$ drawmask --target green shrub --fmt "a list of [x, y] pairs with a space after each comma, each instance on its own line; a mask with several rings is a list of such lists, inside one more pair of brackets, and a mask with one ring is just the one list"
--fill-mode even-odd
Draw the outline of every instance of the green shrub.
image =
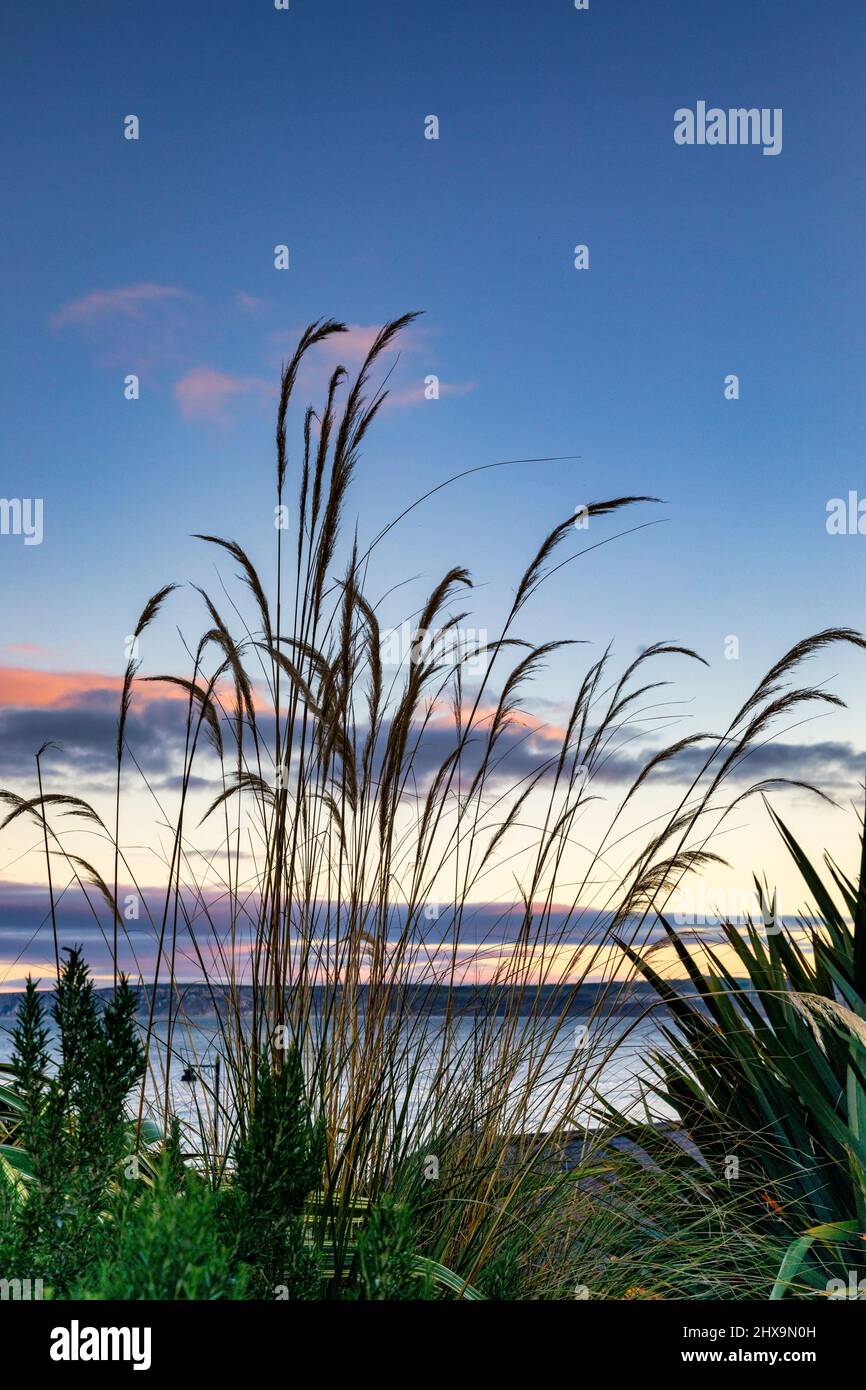
[[414, 1245], [414, 1232], [410, 1210], [386, 1194], [378, 1206], [372, 1210], [366, 1227], [358, 1240], [357, 1261], [359, 1285], [358, 1296], [373, 1301], [403, 1301], [433, 1298], [430, 1279], [419, 1271]]
[[152, 1189], [143, 1187], [135, 1198], [130, 1192], [122, 1210], [117, 1213], [110, 1248], [73, 1293], [73, 1298], [109, 1300], [236, 1300], [248, 1298], [249, 1272], [237, 1263], [233, 1250], [220, 1238], [217, 1217], [218, 1195], [192, 1173], [185, 1175], [180, 1188], [168, 1157], [162, 1160]]
[[2, 1208], [4, 1261], [17, 1271], [23, 1260], [28, 1275], [40, 1277], [61, 1297], [99, 1255], [120, 1166], [130, 1144], [125, 1098], [144, 1072], [144, 1058], [134, 1021], [134, 1000], [125, 978], [121, 978], [115, 993], [100, 1015], [85, 962], [78, 949], [70, 951], [62, 966], [52, 1011], [60, 1034], [60, 1063], [52, 1076], [49, 1062], [43, 1004], [31, 978], [13, 1030], [12, 1075], [20, 1108], [18, 1138], [29, 1159], [31, 1174], [26, 1200], [9, 1200], [9, 1181]]
[[235, 1172], [221, 1193], [222, 1226], [238, 1260], [254, 1270], [255, 1296], [305, 1299], [317, 1297], [319, 1275], [315, 1255], [305, 1244], [302, 1215], [307, 1196], [320, 1185], [324, 1147], [321, 1127], [313, 1124], [306, 1098], [304, 1077], [300, 1059], [295, 1049], [288, 1052], [279, 1071], [263, 1065], [258, 1072], [251, 1110], [234, 1152]]

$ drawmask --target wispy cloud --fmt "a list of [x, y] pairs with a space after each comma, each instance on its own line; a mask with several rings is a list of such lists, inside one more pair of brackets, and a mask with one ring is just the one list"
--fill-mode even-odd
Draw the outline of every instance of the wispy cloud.
[[188, 362], [192, 311], [199, 307], [196, 297], [179, 286], [144, 282], [128, 286], [93, 291], [80, 298], [68, 301], [52, 316], [51, 323], [55, 332], [76, 332], [93, 344], [98, 365], [107, 369], [121, 369], [152, 379], [168, 364]]
[[[371, 325], [352, 324], [347, 326], [346, 332], [329, 337], [319, 344], [316, 350], [319, 355], [335, 363], [360, 364], [369, 352], [381, 327], [377, 324]], [[412, 339], [411, 330], [407, 330], [401, 338], [400, 347], [403, 352], [410, 352], [417, 349], [417, 342]]]
[[[427, 376], [434, 370], [428, 371], [417, 359], [430, 354], [429, 331], [426, 326], [415, 323], [401, 334], [396, 349], [382, 359], [382, 376], [393, 366], [395, 375], [387, 383], [386, 408], [409, 408], [429, 403]], [[323, 391], [327, 378], [337, 364], [343, 365], [351, 372], [360, 368], [381, 329], [381, 324], [355, 324], [348, 325], [346, 332], [333, 335], [322, 342], [309, 354], [302, 370], [303, 388], [311, 393]], [[437, 388], [439, 398], [465, 396], [477, 388], [477, 382], [443, 382], [440, 377]], [[300, 332], [277, 331], [271, 334], [271, 340], [283, 350], [283, 358], [296, 344]], [[404, 360], [407, 356], [413, 359], [409, 368]]]
[[50, 655], [50, 649], [43, 645], [26, 641], [19, 641], [10, 643], [0, 644], [0, 654], [4, 659], [15, 658], [41, 659]]
[[239, 398], [248, 397], [268, 399], [277, 393], [274, 383], [261, 378], [230, 375], [208, 367], [198, 367], [191, 370], [175, 384], [174, 395], [183, 416], [186, 420], [208, 421], [223, 424], [228, 420], [228, 405]]
[[[325, 339], [312, 350], [312, 355], [333, 364], [340, 363], [347, 366], [359, 366], [369, 352], [382, 326], [378, 324], [349, 324], [344, 333], [337, 333]], [[400, 335], [398, 350], [401, 355], [422, 350], [424, 343], [424, 331], [414, 324]], [[275, 331], [270, 334], [271, 341], [279, 346], [294, 350], [300, 335], [300, 329]]]
[[237, 294], [235, 301], [237, 307], [247, 313], [254, 314], [265, 308], [265, 300], [252, 295], [244, 291], [242, 291]]
[[95, 290], [78, 299], [67, 302], [51, 318], [52, 327], [60, 328], [70, 325], [92, 325], [115, 317], [142, 319], [146, 306], [167, 301], [192, 301], [195, 297], [180, 287], [148, 283], [139, 284], [107, 290]]

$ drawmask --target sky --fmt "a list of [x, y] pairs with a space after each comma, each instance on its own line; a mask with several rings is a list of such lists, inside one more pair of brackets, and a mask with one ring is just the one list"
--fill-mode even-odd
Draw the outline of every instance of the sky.
[[[569, 0], [416, 4], [249, 0], [34, 6], [12, 1], [0, 17], [3, 187], [2, 496], [41, 502], [40, 544], [0, 533], [4, 620], [0, 641], [0, 784], [33, 795], [33, 753], [46, 737], [64, 744], [50, 768], [57, 787], [100, 782], [129, 635], [146, 598], [164, 582], [215, 583], [213, 558], [191, 533], [231, 534], [257, 556], [272, 554], [273, 418], [281, 366], [306, 322], [331, 315], [350, 325], [342, 354], [356, 368], [376, 326], [411, 309], [424, 312], [386, 363], [392, 395], [366, 444], [348, 508], [362, 540], [446, 477], [502, 460], [550, 459], [477, 472], [440, 492], [393, 531], [369, 573], [377, 595], [405, 580], [383, 609], [396, 624], [452, 564], [474, 574], [473, 622], [492, 631], [510, 603], [518, 577], [546, 532], [585, 503], [630, 493], [662, 499], [576, 534], [576, 547], [652, 522], [589, 553], [557, 575], [527, 616], [535, 642], [563, 636], [584, 642], [553, 659], [536, 689], [535, 716], [558, 722], [587, 665], [609, 643], [624, 664], [649, 642], [669, 638], [699, 650], [710, 666], [671, 660], [676, 735], [724, 725], [771, 663], [801, 637], [829, 626], [863, 627], [864, 536], [856, 530], [857, 501], [864, 496], [863, 66], [866, 14], [857, 0], [735, 0], [720, 6], [685, 0], [593, 0], [581, 11]], [[844, 806], [838, 813], [797, 794], [781, 803], [804, 836], [848, 854], [857, 836], [850, 809], [865, 762], [861, 709], [863, 651], [832, 649], [808, 670], [849, 704], [781, 732], [776, 768], [825, 784]], [[21, 902], [44, 904], [44, 872], [32, 837], [12, 825], [0, 838], [0, 989], [14, 987], [37, 950]], [[676, 143], [676, 112], [705, 107], [781, 110], [781, 147]], [[736, 823], [737, 884], [760, 862], [795, 911], [797, 883], [759, 805]], [[188, 590], [146, 637], [143, 672], [175, 669], [200, 612]], [[170, 709], [154, 698], [140, 729], [158, 774], [170, 778]], [[323, 348], [304, 370], [288, 428], [297, 442], [306, 395], [318, 396], [336, 357]], [[852, 535], [828, 532], [828, 506], [854, 492]], [[276, 246], [288, 247], [288, 269], [275, 268]]]

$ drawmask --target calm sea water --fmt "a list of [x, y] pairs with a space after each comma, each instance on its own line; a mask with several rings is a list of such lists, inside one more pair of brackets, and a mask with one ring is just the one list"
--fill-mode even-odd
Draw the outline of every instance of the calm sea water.
[[[525, 1114], [525, 1129], [550, 1128], [553, 1122], [564, 1119], [576, 1128], [593, 1124], [593, 1092], [635, 1118], [670, 1119], [671, 1113], [661, 1102], [647, 1094], [653, 1055], [664, 1050], [664, 1041], [651, 1019], [608, 1019], [600, 1033], [597, 1022], [576, 1017], [540, 1036], [537, 1055], [548, 1049], [541, 1067], [525, 1062], [514, 1074], [511, 1097], [516, 1106], [521, 1102], [532, 1070], [533, 1080]], [[172, 1112], [195, 1130], [206, 1113], [208, 1094], [213, 1095], [220, 1041], [216, 1020], [204, 1020], [174, 1030], [170, 1090]], [[440, 1061], [444, 1019], [432, 1014], [412, 1022], [412, 1051], [420, 1063], [409, 1095], [409, 1109], [413, 1116], [423, 1116], [429, 1095], [430, 1079]], [[456, 1024], [450, 1050], [456, 1075], [471, 1055], [473, 1024], [468, 1018]], [[167, 1023], [155, 1022], [157, 1070], [162, 1069], [167, 1053]], [[0, 1024], [0, 1061], [8, 1062], [12, 1054], [11, 1019]], [[232, 1109], [223, 1063], [219, 1102], [227, 1114]], [[157, 1097], [153, 1082], [149, 1077], [147, 1091], [150, 1104], [155, 1105]], [[570, 1078], [582, 1077], [577, 1092], [568, 1097]], [[198, 1078], [191, 1084], [181, 1078], [190, 1067]], [[158, 1109], [162, 1108], [162, 1091], [160, 1086]], [[57, 1051], [57, 1037], [52, 1028], [53, 1042]]]

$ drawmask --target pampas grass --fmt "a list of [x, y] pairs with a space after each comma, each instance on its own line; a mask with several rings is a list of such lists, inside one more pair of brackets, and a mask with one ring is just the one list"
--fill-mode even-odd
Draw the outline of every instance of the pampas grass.
[[[516, 1269], [528, 1297], [561, 1296], [575, 1282], [575, 1231], [588, 1230], [586, 1183], [558, 1171], [549, 1154], [573, 1133], [618, 1039], [607, 1012], [589, 1023], [590, 1044], [550, 1070], [581, 985], [593, 977], [612, 981], [603, 1006], [627, 995], [634, 963], [612, 983], [617, 939], [627, 948], [687, 875], [717, 861], [709, 840], [744, 794], [725, 799], [726, 778], [784, 715], [833, 696], [809, 687], [781, 690], [802, 660], [830, 642], [863, 642], [847, 629], [818, 634], [778, 662], [723, 736], [692, 735], [646, 757], [574, 879], [575, 827], [599, 796], [595, 778], [624, 746], [659, 718], [658, 669], [702, 658], [676, 643], [655, 643], [617, 675], [609, 652], [587, 665], [557, 750], [523, 775], [510, 771], [509, 756], [534, 679], [565, 643], [532, 643], [516, 627], [541, 589], [566, 564], [638, 527], [615, 530], [623, 514], [654, 505], [651, 497], [618, 496], [587, 507], [604, 538], [575, 553], [573, 517], [565, 518], [531, 551], [497, 635], [470, 653], [441, 654], [466, 621], [473, 580], [462, 566], [443, 573], [417, 614], [417, 629], [437, 639], [409, 655], [395, 677], [384, 661], [378, 602], [366, 589], [370, 557], [400, 518], [381, 527], [366, 550], [343, 530], [347, 495], [387, 389], [370, 384], [412, 314], [381, 329], [354, 380], [335, 369], [320, 413], [307, 409], [297, 458], [289, 457], [288, 411], [307, 352], [345, 330], [331, 319], [310, 324], [282, 375], [276, 432], [275, 499], [280, 508], [291, 477], [298, 482], [297, 534], [276, 529], [275, 590], [269, 596], [253, 559], [236, 540], [211, 534], [196, 537], [235, 572], [240, 588], [229, 604], [200, 588], [203, 627], [186, 674], [142, 675], [134, 652], [124, 675], [117, 735], [114, 815], [109, 826], [82, 800], [42, 788], [30, 799], [5, 791], [6, 825], [24, 815], [41, 827], [49, 866], [60, 858], [101, 921], [107, 907], [114, 964], [136, 950], [117, 904], [120, 881], [136, 881], [123, 838], [123, 796], [136, 767], [127, 720], [140, 681], [168, 682], [186, 701], [184, 752], [176, 805], [157, 804], [170, 833], [162, 901], [146, 905], [157, 961], [144, 1037], [150, 1079], [137, 1104], [140, 1126], [153, 1093], [168, 1129], [179, 1056], [192, 1056], [196, 1045], [180, 990], [173, 990], [166, 1038], [156, 1045], [156, 986], [176, 984], [179, 954], [192, 955], [211, 989], [227, 1090], [221, 1097], [203, 1088], [203, 1123], [186, 1147], [217, 1182], [254, 1105], [258, 1066], [298, 1046], [310, 1102], [327, 1136], [320, 1188], [310, 1219], [336, 1285], [354, 1254], [359, 1212], [389, 1191], [411, 1202], [424, 1252], [472, 1283], [489, 1277], [505, 1289]], [[664, 821], [637, 818], [642, 844], [623, 869], [612, 870], [607, 856], [635, 835], [634, 808], [660, 766], [697, 747], [706, 750], [703, 766]], [[513, 873], [514, 899], [501, 907], [510, 930], [507, 952], [473, 941], [472, 912], [494, 870]], [[69, 815], [99, 831], [104, 867], [76, 856], [66, 846]], [[165, 615], [175, 587], [157, 588], [134, 627], [136, 637]], [[430, 732], [444, 725], [450, 744], [432, 770], [425, 757]], [[202, 872], [197, 836], [218, 829], [218, 847]], [[492, 991], [466, 990], [476, 967], [488, 970]], [[196, 777], [214, 786], [202, 816], [194, 791]], [[468, 680], [467, 657], [482, 669]]]

